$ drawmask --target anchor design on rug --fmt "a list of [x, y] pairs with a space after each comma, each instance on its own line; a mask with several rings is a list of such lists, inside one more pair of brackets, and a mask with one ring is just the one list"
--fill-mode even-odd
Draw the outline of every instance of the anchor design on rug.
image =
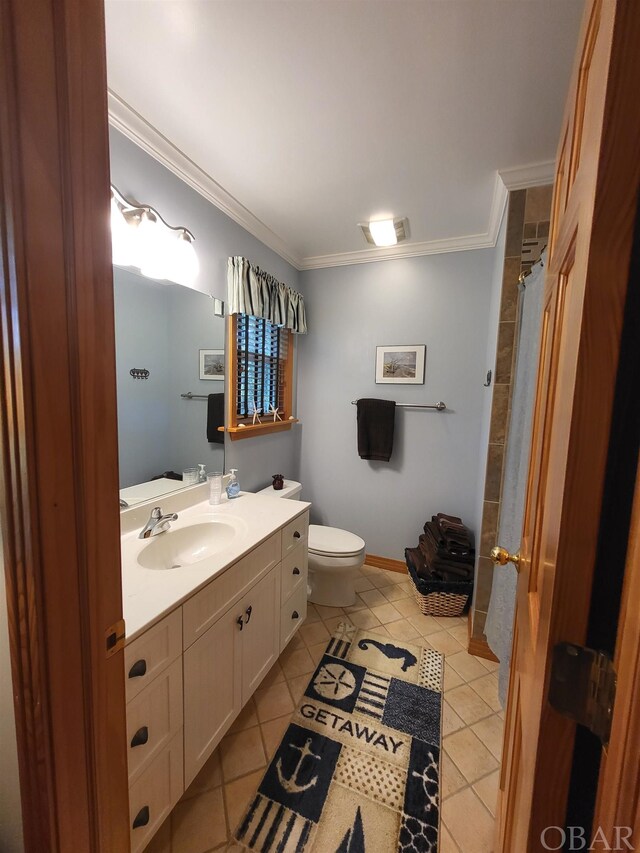
[[380, 652], [390, 659], [404, 659], [402, 666], [402, 671], [406, 672], [409, 667], [414, 666], [417, 662], [417, 658], [410, 652], [406, 649], [396, 646], [390, 643], [382, 643], [371, 638], [365, 638], [359, 641], [358, 646], [361, 650], [367, 650], [369, 645], [376, 647]]
[[300, 752], [300, 756], [296, 765], [290, 777], [284, 777], [282, 770], [282, 762], [279, 758], [275, 767], [279, 781], [284, 790], [290, 793], [300, 793], [309, 789], [317, 784], [318, 776], [314, 776], [308, 783], [301, 785], [297, 783], [298, 774], [306, 757], [310, 757], [315, 759], [320, 760], [321, 756], [312, 752], [310, 745], [313, 741], [308, 737], [303, 748], [291, 743], [289, 747]]
[[[432, 808], [437, 808], [438, 802], [438, 784], [437, 767], [433, 759], [433, 755], [429, 752], [430, 763], [424, 767], [421, 774], [413, 770], [411, 776], [421, 780], [425, 797], [427, 801], [424, 809], [427, 813]], [[430, 794], [430, 789], [436, 792]]]

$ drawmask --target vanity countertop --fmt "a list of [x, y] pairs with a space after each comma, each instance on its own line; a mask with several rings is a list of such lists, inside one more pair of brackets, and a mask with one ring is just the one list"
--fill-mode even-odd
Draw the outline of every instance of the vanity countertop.
[[[235, 527], [237, 533], [229, 545], [197, 563], [173, 569], [149, 569], [140, 565], [138, 558], [142, 550], [159, 537], [143, 540], [137, 538], [142, 524], [131, 530], [124, 523], [121, 541], [123, 613], [126, 629], [126, 643], [130, 642], [218, 575], [230, 568], [241, 558], [280, 528], [306, 511], [312, 504], [305, 502], [243, 492], [238, 498], [229, 501], [224, 495], [220, 506], [212, 507], [206, 499], [180, 510], [177, 520], [171, 523], [171, 530], [175, 531], [193, 525], [214, 521], [225, 522]], [[163, 505], [163, 511], [170, 512], [174, 508]], [[145, 521], [149, 514], [148, 507], [145, 511]], [[162, 504], [170, 504], [166, 498]]]

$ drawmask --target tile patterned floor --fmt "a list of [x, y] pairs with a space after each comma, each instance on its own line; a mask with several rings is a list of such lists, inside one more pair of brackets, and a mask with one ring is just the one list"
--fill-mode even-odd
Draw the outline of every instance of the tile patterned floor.
[[406, 575], [364, 566], [356, 583], [358, 598], [356, 605], [343, 609], [309, 605], [307, 619], [214, 753], [149, 846], [145, 853], [203, 853], [242, 850], [229, 840], [278, 745], [332, 631], [347, 616], [353, 623], [399, 640], [418, 641], [445, 654], [442, 773], [442, 816], [440, 853], [492, 853], [494, 818], [502, 743], [503, 717], [497, 694], [497, 664], [467, 654], [467, 618], [436, 618], [423, 616], [414, 602], [411, 585]]

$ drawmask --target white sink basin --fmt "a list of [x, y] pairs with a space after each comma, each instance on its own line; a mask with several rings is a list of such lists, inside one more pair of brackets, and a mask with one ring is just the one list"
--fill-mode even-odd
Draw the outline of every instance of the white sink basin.
[[138, 554], [137, 561], [142, 568], [164, 570], [184, 567], [199, 563], [229, 546], [238, 534], [238, 525], [222, 520], [194, 524], [178, 529], [159, 534], [153, 538]]

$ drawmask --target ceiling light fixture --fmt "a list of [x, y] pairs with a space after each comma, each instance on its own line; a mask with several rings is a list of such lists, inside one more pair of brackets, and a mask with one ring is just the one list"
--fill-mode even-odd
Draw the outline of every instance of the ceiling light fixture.
[[134, 267], [147, 277], [171, 281], [188, 286], [193, 284], [199, 272], [199, 262], [193, 244], [195, 238], [187, 228], [170, 226], [155, 209], [147, 205], [137, 205], [127, 201], [115, 187], [111, 186], [112, 261], [114, 265]]
[[392, 246], [406, 239], [409, 235], [409, 225], [407, 217], [399, 217], [399, 218], [376, 220], [358, 224], [363, 232], [367, 242], [378, 247], [387, 247]]

